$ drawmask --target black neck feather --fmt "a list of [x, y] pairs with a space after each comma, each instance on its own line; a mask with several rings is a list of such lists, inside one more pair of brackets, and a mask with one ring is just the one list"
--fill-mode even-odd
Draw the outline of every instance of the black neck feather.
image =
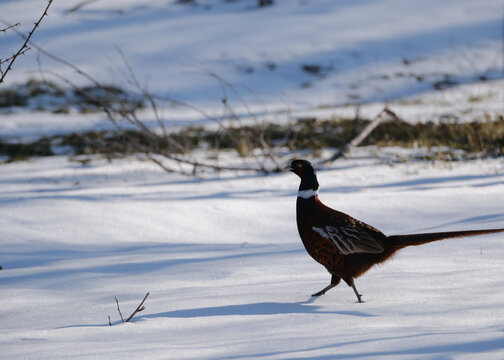
[[301, 178], [301, 182], [299, 188], [300, 191], [309, 190], [318, 190], [319, 188], [319, 184], [316, 176], [316, 172], [311, 174], [306, 174]]

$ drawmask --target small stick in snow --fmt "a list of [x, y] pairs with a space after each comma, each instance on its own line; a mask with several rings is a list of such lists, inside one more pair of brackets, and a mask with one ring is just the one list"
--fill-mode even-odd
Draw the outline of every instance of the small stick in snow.
[[128, 322], [133, 318], [136, 313], [144, 310], [145, 308], [146, 307], [142, 306], [145, 301], [149, 295], [149, 292], [147, 292], [147, 293], [140, 304], [138, 306], [136, 309], [129, 317], [126, 321], [127, 322]]
[[108, 316], [108, 320], [109, 326], [112, 326], [111, 320], [110, 316]]
[[120, 309], [119, 302], [116, 296], [115, 298], [117, 306], [117, 309], [121, 318], [122, 323], [124, 323], [124, 320]]

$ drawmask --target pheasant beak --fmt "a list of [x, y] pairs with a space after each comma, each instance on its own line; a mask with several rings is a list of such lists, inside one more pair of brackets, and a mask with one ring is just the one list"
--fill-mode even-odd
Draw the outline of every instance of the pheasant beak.
[[285, 171], [293, 171], [292, 165], [290, 164], [287, 165], [287, 166], [282, 169]]

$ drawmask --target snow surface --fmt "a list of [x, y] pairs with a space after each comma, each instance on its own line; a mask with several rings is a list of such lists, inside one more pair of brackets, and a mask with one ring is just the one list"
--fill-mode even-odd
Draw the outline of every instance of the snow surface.
[[[212, 71], [234, 85], [251, 104], [266, 104], [270, 109], [327, 105], [339, 105], [351, 102], [387, 101], [432, 90], [433, 83], [449, 78], [457, 83], [476, 82], [482, 75], [490, 79], [502, 76], [502, 3], [494, 0], [413, 0], [409, 1], [379, 0], [354, 1], [350, 0], [276, 0], [274, 7], [256, 8], [257, 0], [228, 1], [198, 0], [198, 6], [182, 5], [166, 0], [101, 0], [90, 3], [73, 12], [67, 12], [82, 1], [54, 1], [45, 20], [32, 39], [46, 50], [76, 65], [103, 82], [126, 83], [125, 68], [117, 47], [124, 52], [140, 80], [157, 94], [167, 94], [177, 99], [208, 107], [218, 105], [223, 95], [220, 86], [207, 72]], [[10, 24], [21, 22], [20, 31], [28, 32], [46, 4], [38, 0], [0, 2], [0, 18]], [[16, 71], [9, 74], [7, 84], [36, 75], [39, 68], [34, 52], [16, 61]], [[80, 78], [73, 70], [42, 56], [40, 60], [43, 69], [75, 80]], [[2, 52], [13, 53], [19, 48], [20, 39], [12, 30], [1, 36]], [[304, 72], [302, 66], [320, 66], [319, 74]]]
[[[504, 359], [504, 249], [501, 234], [451, 240], [405, 249], [389, 262], [371, 270], [355, 282], [366, 303], [357, 304], [353, 290], [342, 284], [318, 299], [309, 296], [329, 283], [330, 275], [307, 255], [298, 237], [295, 222], [295, 201], [299, 179], [290, 173], [265, 176], [228, 173], [206, 178], [190, 178], [164, 173], [153, 164], [130, 158], [109, 162], [96, 158], [88, 165], [61, 156], [0, 165], [0, 313], [0, 359], [298, 359]], [[292, 109], [292, 116], [353, 116], [358, 102], [363, 116], [374, 117], [390, 101], [395, 112], [407, 121], [426, 121], [447, 118], [462, 121], [503, 113], [504, 86], [498, 70], [502, 68], [502, 4], [494, 0], [335, 1], [275, 0], [275, 6], [262, 9], [254, 8], [255, 0], [231, 1], [200, 0], [198, 6], [182, 6], [166, 0], [97, 0], [72, 13], [67, 11], [82, 1], [55, 1], [33, 40], [45, 49], [73, 63], [105, 83], [126, 83], [124, 66], [115, 46], [122, 48], [141, 82], [157, 93], [199, 106], [213, 114], [221, 113], [222, 88], [204, 72], [214, 71], [242, 92], [253, 111], [266, 112], [271, 120], [286, 121]], [[374, 156], [376, 149], [358, 149], [318, 174], [323, 202], [381, 229], [386, 234], [503, 227], [504, 159], [448, 163], [415, 162], [390, 165]], [[0, 114], [0, 137], [20, 141], [58, 133], [109, 127], [102, 115], [63, 115], [17, 110]], [[19, 30], [28, 32], [46, 4], [40, 0], [0, 1], [0, 19], [12, 23], [21, 22]], [[34, 50], [19, 58], [5, 85], [40, 75]], [[163, 109], [170, 127], [205, 121], [180, 108]], [[118, 297], [124, 317], [132, 313], [148, 290], [147, 309], [135, 316], [132, 323], [121, 324], [114, 297]], [[2, 58], [19, 48], [19, 38], [10, 31], [0, 34]], [[42, 68], [79, 81], [74, 71], [41, 56]], [[449, 79], [462, 85], [433, 93], [433, 83]], [[321, 74], [311, 75], [301, 70], [303, 65], [321, 65]], [[393, 157], [386, 148], [381, 158]], [[474, 83], [483, 76], [491, 81]]]
[[[502, 235], [458, 239], [405, 249], [392, 260], [357, 279], [356, 284], [366, 303], [358, 304], [351, 288], [341, 285], [316, 300], [309, 296], [329, 283], [329, 274], [306, 254], [298, 237], [295, 222], [295, 201], [299, 179], [290, 173], [267, 176], [251, 176], [193, 179], [165, 174], [152, 164], [127, 159], [111, 163], [97, 160], [86, 167], [61, 156], [26, 162], [3, 165], [0, 174], [0, 248], [2, 269], [0, 273], [0, 344], [3, 359], [125, 359], [304, 359], [504, 359], [504, 273]], [[504, 160], [492, 160], [455, 163], [408, 163], [390, 166], [361, 155], [339, 162], [334, 168], [319, 172], [322, 201], [390, 233], [502, 227], [503, 220]], [[118, 296], [124, 317], [132, 313], [148, 290], [146, 310], [136, 315], [132, 323], [121, 325], [113, 296]], [[109, 327], [107, 316], [111, 317], [114, 325]]]

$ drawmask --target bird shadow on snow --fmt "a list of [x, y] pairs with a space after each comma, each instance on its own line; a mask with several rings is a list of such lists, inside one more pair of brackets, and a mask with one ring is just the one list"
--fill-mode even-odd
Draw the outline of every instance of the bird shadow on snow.
[[[296, 302], [263, 302], [244, 304], [230, 305], [184, 309], [136, 316], [131, 322], [133, 323], [148, 319], [159, 318], [187, 318], [221, 317], [230, 316], [254, 316], [308, 314], [339, 315], [365, 318], [379, 316], [361, 311], [334, 311], [322, 310], [320, 306], [311, 305], [316, 298], [312, 297], [306, 301]], [[110, 325], [104, 323], [102, 324], [78, 324], [59, 327], [57, 329], [68, 328], [97, 327], [106, 327]], [[121, 321], [116, 321], [111, 325], [120, 325]]]
[[184, 309], [140, 316], [138, 319], [157, 318], [167, 317], [170, 318], [193, 318], [223, 316], [252, 316], [256, 315], [307, 314], [330, 314], [363, 317], [374, 317], [375, 315], [359, 311], [334, 311], [322, 310], [322, 306], [311, 305], [315, 298], [311, 297], [310, 299], [300, 302], [263, 302], [244, 304], [230, 305]]

